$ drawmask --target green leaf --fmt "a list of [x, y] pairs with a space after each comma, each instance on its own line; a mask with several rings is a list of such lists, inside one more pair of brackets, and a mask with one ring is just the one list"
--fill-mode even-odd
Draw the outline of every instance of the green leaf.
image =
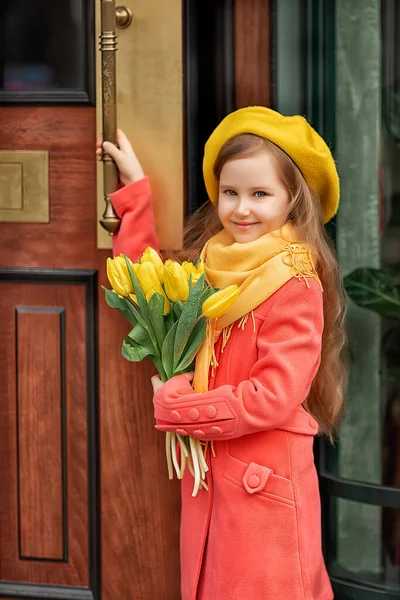
[[137, 319], [130, 309], [130, 305], [129, 300], [125, 297], [120, 297], [117, 293], [102, 286], [102, 289], [105, 291], [107, 304], [112, 308], [118, 309], [131, 324], [133, 326], [137, 323]]
[[128, 337], [123, 339], [121, 354], [128, 360], [134, 362], [139, 362], [150, 355], [151, 355], [151, 351], [144, 346], [136, 343], [130, 338]]
[[147, 330], [143, 326], [138, 323], [131, 331], [128, 335], [129, 339], [137, 344], [146, 348], [150, 353], [154, 355], [156, 354], [156, 350], [153, 345]]
[[195, 326], [190, 336], [186, 346], [182, 354], [181, 360], [175, 370], [181, 372], [182, 372], [190, 366], [195, 358], [206, 336], [206, 319], [202, 318]]
[[149, 317], [148, 311], [148, 307], [146, 299], [144, 294], [141, 288], [138, 280], [132, 268], [129, 260], [127, 256], [123, 254], [122, 256], [125, 258], [126, 263], [137, 299], [141, 314], [147, 326], [148, 331], [152, 342], [154, 347], [159, 351], [162, 349], [158, 347], [157, 339]]
[[361, 268], [354, 271], [344, 278], [344, 286], [350, 298], [359, 306], [372, 310], [382, 316], [396, 319], [400, 319], [400, 297], [398, 289], [395, 286], [393, 280], [388, 271], [384, 270], [368, 268]]
[[146, 330], [150, 334], [149, 328], [148, 324], [141, 314], [139, 310], [133, 300], [127, 298], [128, 305], [129, 309], [133, 315], [137, 320], [137, 322], [141, 324]]
[[173, 303], [172, 310], [175, 318], [177, 321], [180, 317], [182, 313], [184, 306], [185, 303], [181, 301], [176, 301], [178, 302]]
[[173, 355], [174, 370], [181, 359], [181, 355], [186, 345], [198, 318], [199, 306], [201, 309], [201, 298], [203, 290], [204, 280], [204, 274], [203, 274], [193, 288], [187, 300], [184, 304], [181, 316], [177, 322], [178, 326], [176, 334]]
[[154, 293], [151, 297], [148, 304], [148, 312], [155, 334], [158, 343], [158, 347], [162, 348], [164, 340], [166, 335], [166, 331], [163, 313], [164, 309], [164, 297], [158, 293]]
[[165, 338], [163, 343], [161, 356], [162, 364], [168, 379], [172, 377], [173, 368], [174, 345], [176, 333], [179, 321], [178, 320], [168, 332]]
[[140, 324], [138, 322], [128, 335], [128, 337], [134, 341], [139, 344], [141, 344], [145, 343], [150, 339], [148, 333], [144, 327]]
[[166, 331], [168, 332], [174, 324], [175, 322], [172, 310], [164, 317], [165, 319], [165, 323]]

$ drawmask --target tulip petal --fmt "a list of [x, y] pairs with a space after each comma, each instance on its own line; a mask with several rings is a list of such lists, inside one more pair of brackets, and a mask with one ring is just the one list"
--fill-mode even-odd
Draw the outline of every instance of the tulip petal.
[[164, 265], [158, 253], [152, 247], [148, 247], [144, 252], [140, 260], [141, 265], [145, 262], [151, 262], [155, 267], [157, 276], [160, 282], [163, 283], [164, 277]]
[[237, 285], [232, 285], [215, 293], [203, 302], [202, 309], [203, 314], [208, 318], [220, 318], [232, 305], [236, 300], [240, 293], [240, 290]]

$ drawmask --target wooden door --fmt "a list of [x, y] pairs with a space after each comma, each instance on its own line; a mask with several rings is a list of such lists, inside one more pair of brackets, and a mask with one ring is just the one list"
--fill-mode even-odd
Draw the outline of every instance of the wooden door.
[[[99, 119], [95, 90], [95, 1], [9, 0], [0, 9], [0, 462], [0, 598], [139, 600], [179, 600], [179, 485], [166, 479], [163, 436], [153, 429], [150, 377], [153, 372], [148, 363], [130, 364], [120, 357], [121, 341], [127, 330], [125, 320], [106, 306], [100, 285], [106, 285], [105, 260], [111, 255], [110, 242], [98, 233], [98, 180], [94, 151]], [[264, 79], [270, 56], [259, 52], [258, 42], [267, 24], [267, 4], [260, 1], [249, 3], [240, 1], [213, 3], [182, 2], [182, 38], [186, 35], [182, 88], [185, 98], [185, 149], [181, 157], [186, 170], [189, 207], [196, 205], [194, 183], [199, 179], [202, 144], [219, 117], [236, 105], [268, 103], [268, 88]], [[203, 68], [196, 79], [197, 60], [203, 60], [201, 39], [218, 46], [218, 30], [209, 31], [212, 10], [219, 28], [233, 44], [233, 32], [236, 27], [235, 54], [220, 46], [219, 72]], [[201, 97], [210, 82], [225, 86], [235, 104], [215, 102], [216, 111], [209, 112], [210, 98]], [[152, 27], [144, 9], [152, 3], [137, 0], [132, 6], [141, 35]], [[143, 143], [145, 170], [157, 169]], [[159, 224], [164, 219], [161, 197], [157, 194]], [[236, 84], [226, 74], [236, 70]], [[155, 176], [155, 186], [162, 190], [162, 182]], [[161, 116], [155, 105], [157, 127]]]
[[17, 31], [22, 38], [13, 47], [3, 47], [0, 57], [1, 76], [0, 89], [0, 446], [1, 477], [0, 494], [0, 598], [138, 599], [179, 597], [179, 486], [168, 481], [164, 461], [163, 438], [153, 428], [150, 378], [152, 371], [148, 364], [132, 365], [122, 359], [119, 348], [127, 326], [122, 318], [106, 306], [100, 284], [106, 285], [105, 262], [111, 251], [98, 249], [95, 143], [96, 139], [94, 2], [77, 1], [59, 2], [14, 0], [0, 10], [4, 46]]

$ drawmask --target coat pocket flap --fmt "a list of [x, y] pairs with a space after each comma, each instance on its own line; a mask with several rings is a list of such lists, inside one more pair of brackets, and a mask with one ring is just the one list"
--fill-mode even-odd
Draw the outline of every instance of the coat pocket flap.
[[251, 462], [248, 466], [245, 473], [243, 477], [243, 484], [246, 490], [249, 494], [253, 494], [260, 491], [264, 489], [267, 483], [269, 478], [273, 472], [272, 470], [264, 466], [258, 465], [257, 463]]

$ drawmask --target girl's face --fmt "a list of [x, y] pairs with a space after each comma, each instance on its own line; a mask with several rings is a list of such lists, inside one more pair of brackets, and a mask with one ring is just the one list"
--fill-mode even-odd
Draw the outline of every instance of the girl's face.
[[253, 241], [265, 234], [280, 228], [286, 222], [289, 212], [290, 194], [279, 178], [275, 164], [275, 159], [266, 149], [253, 156], [228, 160], [222, 168], [219, 182], [218, 215], [225, 230], [229, 232], [237, 243], [243, 243]]

